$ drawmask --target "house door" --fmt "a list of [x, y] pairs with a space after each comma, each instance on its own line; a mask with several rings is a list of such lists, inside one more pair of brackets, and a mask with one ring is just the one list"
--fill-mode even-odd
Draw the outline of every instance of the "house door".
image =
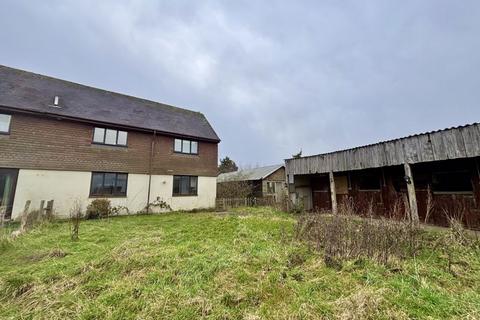
[[15, 190], [18, 174], [18, 169], [0, 169], [0, 215], [4, 214], [6, 219], [9, 219], [11, 216], [13, 205], [14, 196]]

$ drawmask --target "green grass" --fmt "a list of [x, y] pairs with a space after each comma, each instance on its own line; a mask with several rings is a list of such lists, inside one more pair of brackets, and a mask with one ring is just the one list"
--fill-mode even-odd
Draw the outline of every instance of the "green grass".
[[107, 220], [85, 221], [80, 225], [80, 239], [77, 243], [70, 240], [68, 222], [59, 222], [39, 227], [14, 241], [2, 242], [0, 248], [0, 318], [66, 319], [70, 318], [91, 319], [326, 319], [334, 318], [361, 319], [429, 318], [433, 319], [456, 318], [480, 319], [480, 252], [472, 250], [459, 253], [458, 259], [462, 262], [454, 274], [450, 273], [440, 252], [425, 249], [417, 258], [398, 263], [395, 268], [382, 266], [366, 261], [346, 262], [340, 270], [327, 269], [320, 254], [291, 238], [295, 221], [291, 216], [265, 208], [255, 209], [243, 209], [231, 214], [201, 213], [174, 213], [161, 215], [118, 217]]

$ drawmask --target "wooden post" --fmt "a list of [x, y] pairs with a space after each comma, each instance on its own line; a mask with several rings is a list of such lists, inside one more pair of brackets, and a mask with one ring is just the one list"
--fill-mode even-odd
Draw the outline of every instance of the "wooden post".
[[404, 165], [405, 174], [405, 178], [407, 181], [407, 187], [408, 195], [410, 210], [411, 219], [416, 225], [419, 221], [418, 209], [416, 197], [414, 180], [410, 164], [406, 163]]
[[45, 200], [41, 200], [40, 204], [40, 208], [39, 217], [43, 217], [44, 215]]
[[337, 214], [338, 213], [337, 206], [336, 192], [334, 176], [332, 171], [330, 171], [329, 174], [330, 188], [331, 196], [332, 208], [332, 212], [333, 214]]
[[46, 215], [47, 219], [51, 220], [53, 217], [53, 208], [54, 200], [49, 200], [51, 201], [47, 201], [46, 211]]
[[24, 207], [24, 210], [21, 217], [21, 221], [20, 228], [19, 232], [22, 233], [25, 231], [26, 231], [26, 227], [28, 216], [27, 218], [29, 208], [31, 203], [31, 201], [29, 200], [27, 200]]

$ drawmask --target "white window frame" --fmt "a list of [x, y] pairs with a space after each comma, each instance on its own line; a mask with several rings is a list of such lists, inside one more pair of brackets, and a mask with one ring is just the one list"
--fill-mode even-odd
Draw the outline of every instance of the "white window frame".
[[[199, 153], [199, 145], [198, 141], [186, 139], [174, 138], [173, 147], [174, 154], [175, 153], [183, 154], [198, 155]], [[192, 152], [192, 146], [196, 144], [196, 152]], [[185, 150], [184, 145], [186, 142], [188, 145], [188, 152]], [[179, 143], [180, 149], [179, 151], [177, 148], [177, 143]]]
[[6, 131], [2, 130], [0, 130], [0, 134], [10, 134], [11, 126], [12, 115], [8, 114], [0, 113], [0, 118], [8, 119], [7, 120], [7, 129]]
[[[92, 139], [92, 143], [95, 144], [111, 146], [127, 147], [128, 145], [128, 131], [113, 129], [101, 127], [94, 127]], [[115, 133], [115, 143], [106, 143], [106, 141], [107, 131], [111, 132], [114, 131]], [[119, 133], [123, 131], [126, 135], [125, 144], [120, 144], [118, 143]], [[102, 141], [96, 141], [95, 138], [95, 134], [97, 130], [103, 130], [103, 137]]]

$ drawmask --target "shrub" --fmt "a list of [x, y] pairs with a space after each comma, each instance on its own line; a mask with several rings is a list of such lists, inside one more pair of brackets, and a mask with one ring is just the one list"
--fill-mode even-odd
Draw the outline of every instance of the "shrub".
[[298, 214], [304, 213], [305, 211], [304, 199], [302, 198], [300, 198], [295, 201], [286, 200], [289, 201], [290, 201], [290, 208], [289, 212], [291, 213]]
[[227, 181], [222, 182], [217, 184], [217, 198], [248, 198], [252, 196], [254, 192], [253, 185], [248, 181], [246, 179], [241, 173], [237, 173]]
[[124, 206], [115, 206], [111, 208], [111, 210], [110, 214], [115, 216], [124, 214], [129, 215], [130, 213], [130, 211], [128, 207]]
[[112, 212], [112, 209], [110, 200], [106, 199], [94, 199], [88, 206], [86, 212], [86, 218], [89, 219], [107, 218]]
[[165, 212], [172, 211], [172, 209], [170, 205], [166, 202], [160, 199], [160, 197], [156, 197], [158, 198], [154, 201], [150, 203], [149, 203], [145, 209], [146, 212], [149, 213], [153, 210], [155, 212]]
[[316, 214], [300, 215], [296, 227], [296, 236], [313, 244], [319, 251], [323, 252], [326, 266], [336, 267], [343, 261], [350, 259], [358, 259], [367, 258], [386, 265], [392, 258], [401, 259], [411, 256], [418, 250], [421, 242], [419, 229], [413, 224], [406, 220], [398, 221], [383, 218], [379, 219], [369, 218], [340, 214], [336, 215]]

